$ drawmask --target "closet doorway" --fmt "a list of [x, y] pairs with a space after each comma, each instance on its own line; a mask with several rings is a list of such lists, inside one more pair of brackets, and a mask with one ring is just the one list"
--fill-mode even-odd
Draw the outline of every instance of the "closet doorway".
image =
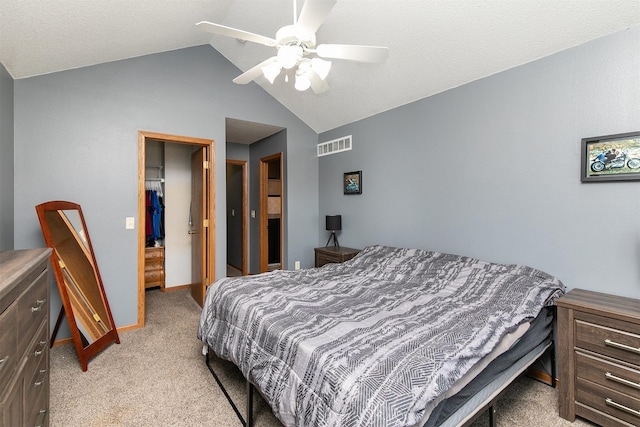
[[146, 213], [146, 190], [145, 183], [147, 170], [146, 166], [146, 143], [152, 141], [167, 143], [189, 145], [193, 147], [192, 161], [197, 167], [192, 166], [192, 185], [191, 206], [190, 210], [193, 214], [193, 226], [188, 230], [191, 237], [191, 268], [192, 276], [190, 285], [192, 297], [202, 306], [204, 302], [206, 287], [215, 275], [214, 267], [215, 225], [213, 220], [214, 216], [214, 207], [213, 192], [208, 190], [214, 187], [214, 176], [213, 165], [214, 151], [213, 140], [180, 136], [143, 131], [139, 131], [138, 146], [138, 167], [139, 171], [138, 190], [138, 216], [139, 220], [138, 239], [138, 327], [144, 327], [145, 321], [145, 261], [146, 239], [145, 221]]
[[283, 211], [282, 161], [283, 157], [281, 152], [260, 159], [260, 273], [285, 268], [283, 264], [283, 226], [284, 222]]
[[248, 275], [248, 225], [247, 221], [248, 213], [248, 162], [243, 160], [236, 160], [226, 159], [226, 172], [227, 184], [226, 188], [227, 208], [227, 276]]

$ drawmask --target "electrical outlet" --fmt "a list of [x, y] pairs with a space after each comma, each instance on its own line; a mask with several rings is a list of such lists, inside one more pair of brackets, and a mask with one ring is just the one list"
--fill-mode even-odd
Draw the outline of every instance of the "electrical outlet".
[[301, 268], [300, 263], [300, 261], [295, 261], [294, 267], [295, 265], [295, 270], [299, 270]]

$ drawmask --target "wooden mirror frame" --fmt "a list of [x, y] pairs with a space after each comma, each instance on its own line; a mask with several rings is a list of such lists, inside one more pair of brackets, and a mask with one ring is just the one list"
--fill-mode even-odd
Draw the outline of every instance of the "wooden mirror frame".
[[[50, 344], [52, 347], [64, 314], [66, 314], [78, 357], [83, 371], [88, 369], [88, 360], [113, 342], [120, 343], [97, 264], [86, 224], [80, 205], [72, 202], [64, 201], [51, 201], [35, 206], [46, 245], [53, 249], [51, 256], [52, 267], [62, 301], [62, 306], [52, 333]], [[77, 211], [82, 233], [77, 231], [67, 216], [59, 211]], [[51, 213], [59, 215], [60, 223], [54, 223], [51, 219]], [[75, 291], [68, 291], [68, 287], [75, 287]]]

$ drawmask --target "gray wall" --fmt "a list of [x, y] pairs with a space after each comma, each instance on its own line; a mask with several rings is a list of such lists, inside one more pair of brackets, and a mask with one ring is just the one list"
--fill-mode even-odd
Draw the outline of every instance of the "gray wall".
[[14, 84], [13, 80], [6, 70], [4, 66], [0, 63], [0, 250], [13, 250], [14, 240], [13, 220], [14, 216], [14, 126], [14, 114], [13, 110], [14, 94]]
[[[310, 180], [311, 186], [289, 186], [291, 198], [288, 208], [292, 214], [288, 226], [291, 234], [306, 237], [287, 243], [290, 253], [306, 254], [305, 264], [312, 265], [313, 247], [318, 239], [317, 227], [318, 217], [317, 162], [314, 156], [317, 135], [257, 85], [234, 85], [231, 80], [241, 72], [208, 45], [190, 48], [15, 81], [15, 248], [39, 247], [44, 245], [33, 206], [45, 201], [58, 199], [74, 201], [82, 206], [116, 324], [120, 327], [137, 323], [137, 230], [125, 230], [125, 216], [137, 216], [137, 139], [139, 130], [215, 139], [216, 277], [223, 277], [226, 271], [225, 118], [229, 117], [286, 127], [288, 137], [287, 144], [296, 146], [288, 153], [296, 165], [287, 172], [292, 180]], [[52, 312], [59, 310], [59, 300], [53, 302]]]
[[[636, 27], [369, 118], [319, 135], [321, 142], [352, 134], [354, 150], [319, 158], [320, 216], [341, 212], [344, 226], [339, 239], [344, 246], [357, 247], [373, 244], [416, 247], [473, 256], [490, 261], [527, 264], [557, 276], [570, 288], [581, 288], [640, 298], [640, 182], [580, 183], [580, 138], [640, 130], [640, 28]], [[342, 173], [363, 169], [363, 195], [342, 195]], [[324, 237], [322, 221], [316, 225]]]

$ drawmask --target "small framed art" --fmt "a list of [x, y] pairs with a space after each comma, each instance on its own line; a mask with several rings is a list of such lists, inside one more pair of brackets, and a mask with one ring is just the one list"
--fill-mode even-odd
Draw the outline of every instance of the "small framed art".
[[362, 194], [362, 171], [353, 171], [344, 173], [343, 185], [344, 187], [344, 194], [349, 195]]
[[640, 180], [640, 132], [634, 132], [589, 138], [582, 138], [581, 181], [586, 182], [617, 181]]

